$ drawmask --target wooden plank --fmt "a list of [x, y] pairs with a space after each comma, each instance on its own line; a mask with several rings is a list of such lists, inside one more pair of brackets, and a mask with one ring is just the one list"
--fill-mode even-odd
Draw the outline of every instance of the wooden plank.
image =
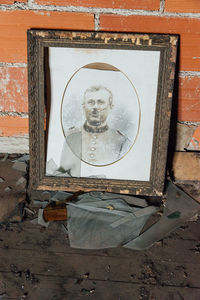
[[38, 275], [35, 277], [37, 281], [32, 283], [31, 280], [27, 280], [25, 276], [18, 277], [11, 273], [3, 273], [0, 273], [0, 277], [7, 286], [6, 290], [9, 298], [11, 297], [15, 299], [23, 299], [22, 296], [26, 299], [33, 300], [37, 299], [48, 300], [52, 299], [61, 300], [63, 299], [68, 300], [72, 300], [87, 299], [91, 297], [96, 300], [111, 300], [122, 299], [124, 300], [137, 299], [188, 299], [199, 300], [200, 296], [200, 289], [196, 288], [188, 288], [173, 286], [157, 286], [150, 284], [148, 285], [141, 282], [141, 284], [135, 284], [130, 282], [121, 283], [123, 282], [103, 281], [97, 281], [86, 279], [82, 280], [77, 280], [72, 278], [56, 276], [44, 276]]
[[200, 181], [194, 181], [190, 182], [192, 181], [185, 182], [187, 181], [177, 181], [178, 186], [184, 190], [187, 194], [193, 196], [191, 197], [200, 203], [200, 192], [199, 194], [200, 188]]
[[186, 180], [195, 181], [200, 181], [200, 156], [198, 153], [186, 152], [175, 152], [173, 162], [173, 170], [175, 179], [178, 180], [182, 181]]
[[195, 240], [199, 241], [200, 239], [200, 229], [198, 223], [198, 221], [191, 221], [193, 222], [188, 222], [184, 224], [178, 229], [170, 234], [169, 237], [177, 239], [188, 240]]
[[[152, 259], [158, 258], [158, 260], [167, 261], [180, 262], [182, 259], [186, 262], [190, 263], [193, 258], [196, 262], [196, 256], [195, 251], [191, 251], [190, 249], [194, 249], [198, 243], [200, 236], [200, 232], [199, 228], [200, 222], [190, 223], [186, 233], [181, 228], [164, 239], [161, 244], [156, 244], [148, 250], [142, 252], [121, 248], [112, 249], [90, 250], [74, 249], [69, 247], [69, 242], [66, 234], [63, 233], [59, 227], [53, 226], [45, 230], [40, 226], [29, 224], [25, 222], [22, 228], [15, 226], [5, 227], [0, 230], [0, 247], [5, 249], [10, 248], [8, 249], [25, 250], [34, 250], [40, 253], [47, 251], [53, 253], [63, 253], [67, 255], [79, 254], [84, 257], [88, 255], [94, 257], [98, 256], [103, 257], [129, 258], [133, 260], [141, 260], [150, 255]], [[184, 236], [186, 236], [184, 241]]]
[[55, 223], [46, 230], [39, 226], [35, 226], [27, 222], [8, 226], [4, 225], [0, 226], [0, 286], [5, 287], [8, 299], [26, 299], [33, 300], [37, 299], [48, 300], [53, 299], [62, 300], [87, 299], [91, 297], [96, 300], [112, 300], [121, 299], [125, 300], [136, 299], [175, 299], [188, 299], [199, 300], [200, 296], [199, 265], [199, 221], [188, 223], [186, 228], [181, 228], [160, 242], [156, 243], [151, 249], [141, 252], [122, 248], [90, 251], [69, 248], [65, 235]]
[[[121, 248], [112, 249], [92, 250], [73, 249], [69, 247], [69, 242], [67, 236], [63, 233], [59, 227], [52, 226], [52, 230], [49, 228], [44, 231], [42, 227], [26, 223], [24, 224], [22, 229], [15, 226], [5, 227], [0, 230], [0, 247], [6, 249], [14, 249], [19, 250], [21, 249], [31, 251], [35, 250], [40, 253], [47, 251], [50, 253], [63, 253], [67, 255], [79, 254], [83, 256], [100, 257], [129, 258], [132, 260], [143, 260], [146, 256], [150, 256], [152, 259], [156, 259], [164, 261], [181, 262], [182, 260], [189, 263], [193, 260], [196, 261], [196, 252], [190, 249], [195, 249], [200, 237], [200, 232], [199, 228], [200, 222], [190, 222], [186, 231], [180, 228], [164, 239], [162, 243], [158, 243], [148, 250], [142, 252]], [[42, 228], [42, 231], [39, 230]]]
[[197, 256], [199, 252], [194, 250], [198, 248], [199, 241], [175, 239], [170, 237], [162, 240], [154, 244], [150, 249], [140, 252], [122, 248], [112, 249], [107, 250], [109, 256], [112, 257], [118, 256], [119, 257], [128, 257], [132, 259], [141, 260], [143, 255], [153, 260], [159, 260], [163, 262], [169, 262], [180, 263], [184, 261], [186, 263], [191, 263], [192, 261], [198, 264]]
[[[199, 279], [196, 275], [199, 270], [199, 264], [198, 260], [199, 252], [197, 244], [190, 243], [191, 250], [185, 254], [184, 248], [180, 255], [181, 249], [177, 248], [176, 260], [173, 256], [174, 249], [170, 252], [168, 247], [164, 251], [161, 247], [157, 246], [157, 250], [153, 254], [145, 252], [142, 256], [138, 256], [135, 251], [133, 257], [115, 257], [91, 255], [72, 254], [48, 251], [49, 250], [35, 249], [31, 250], [2, 248], [0, 250], [0, 272], [7, 272], [11, 271], [15, 274], [24, 274], [27, 270], [36, 275], [66, 277], [77, 279], [87, 276], [92, 280], [106, 281], [108, 280], [118, 282], [129, 282], [140, 283], [141, 281], [146, 284], [161, 284], [166, 285], [170, 282], [171, 285], [182, 286], [200, 287]], [[188, 254], [188, 259], [184, 260]]]
[[52, 224], [46, 229], [39, 225], [32, 225], [31, 223], [26, 222], [18, 226], [10, 225], [9, 227], [5, 226], [0, 230], [0, 247], [16, 249], [22, 249], [26, 250], [37, 249], [37, 251], [44, 250], [54, 252], [54, 251], [63, 253], [79, 253], [85, 255], [90, 255], [107, 256], [106, 250], [90, 250], [74, 249], [69, 247], [69, 243], [67, 235], [62, 232], [61, 227], [56, 224]]

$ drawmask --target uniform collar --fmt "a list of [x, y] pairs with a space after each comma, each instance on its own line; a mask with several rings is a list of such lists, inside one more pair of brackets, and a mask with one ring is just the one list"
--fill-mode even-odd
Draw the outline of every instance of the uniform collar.
[[86, 125], [86, 121], [83, 126], [84, 130], [91, 133], [102, 133], [108, 130], [109, 126], [108, 128], [108, 125], [102, 126], [103, 127], [98, 126], [94, 127], [87, 124]]

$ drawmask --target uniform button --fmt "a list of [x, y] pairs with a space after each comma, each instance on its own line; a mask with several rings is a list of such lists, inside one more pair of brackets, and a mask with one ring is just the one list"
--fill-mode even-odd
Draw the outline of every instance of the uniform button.
[[97, 135], [94, 135], [93, 138], [96, 139], [97, 139]]
[[91, 147], [91, 150], [94, 151], [97, 149], [95, 147]]
[[91, 139], [91, 144], [95, 145], [96, 143], [96, 141], [92, 140]]
[[94, 158], [94, 154], [92, 152], [90, 155], [91, 158]]

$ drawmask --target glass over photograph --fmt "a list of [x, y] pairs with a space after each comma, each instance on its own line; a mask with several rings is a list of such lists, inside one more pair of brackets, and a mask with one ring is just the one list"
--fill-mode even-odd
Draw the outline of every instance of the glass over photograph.
[[141, 51], [124, 49], [69, 48], [49, 47], [49, 54], [50, 116], [49, 120], [46, 165], [46, 176], [99, 178], [148, 181], [150, 174], [154, 126], [158, 79], [160, 51]]

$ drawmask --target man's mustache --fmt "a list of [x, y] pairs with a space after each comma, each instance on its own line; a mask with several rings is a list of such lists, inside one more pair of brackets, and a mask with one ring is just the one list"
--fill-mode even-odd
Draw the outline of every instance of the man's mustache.
[[92, 113], [96, 113], [101, 112], [106, 110], [106, 108], [93, 108], [92, 111]]

